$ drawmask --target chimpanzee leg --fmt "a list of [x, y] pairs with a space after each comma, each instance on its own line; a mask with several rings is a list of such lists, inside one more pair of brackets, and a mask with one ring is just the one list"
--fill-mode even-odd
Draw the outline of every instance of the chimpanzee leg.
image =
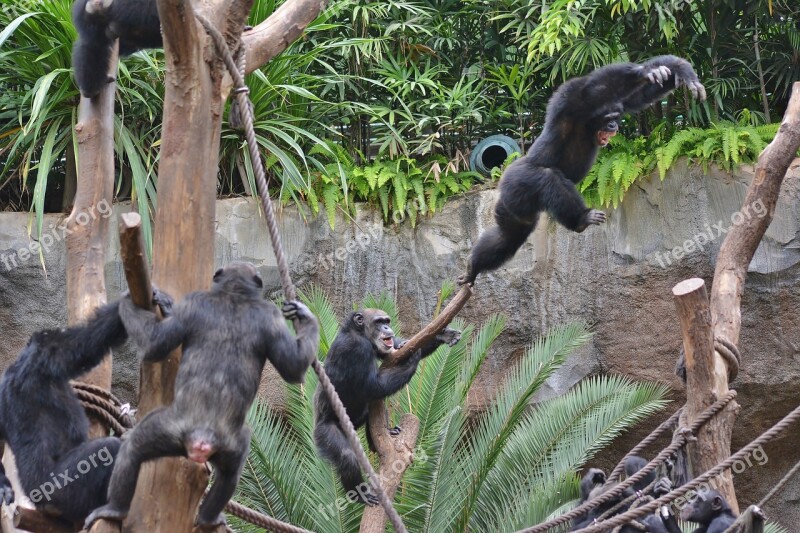
[[606, 221], [605, 213], [588, 208], [574, 183], [570, 181], [557, 169], [543, 168], [538, 171], [537, 180], [539, 181], [537, 189], [541, 196], [540, 200], [545, 209], [563, 226], [575, 232], [582, 232], [591, 224], [599, 224]]
[[[38, 490], [42, 498], [37, 498], [44, 508], [52, 507], [65, 519], [72, 522], [82, 522], [91, 511], [106, 503], [108, 483], [114, 467], [114, 463], [120, 447], [120, 439], [116, 437], [107, 437], [89, 441], [75, 448], [62, 457], [54, 468], [51, 479], [42, 483]], [[31, 497], [40, 496], [32, 491]]]
[[94, 511], [86, 520], [87, 530], [89, 525], [99, 518], [110, 518], [120, 520], [126, 516], [133, 498], [141, 464], [146, 461], [161, 457], [185, 455], [185, 448], [181, 435], [177, 433], [175, 420], [169, 408], [161, 408], [150, 413], [126, 435], [123, 440], [109, 484], [107, 504]]
[[225, 520], [222, 511], [234, 493], [247, 457], [250, 443], [251, 432], [250, 428], [245, 426], [241, 430], [237, 440], [238, 444], [236, 449], [218, 451], [211, 461], [214, 466], [215, 480], [198, 512], [197, 523], [200, 526], [224, 524]]
[[371, 505], [377, 504], [378, 500], [364, 481], [354, 452], [342, 431], [334, 422], [317, 424], [314, 433], [315, 441], [322, 457], [332, 463], [336, 470], [346, 493], [355, 492], [357, 501]]

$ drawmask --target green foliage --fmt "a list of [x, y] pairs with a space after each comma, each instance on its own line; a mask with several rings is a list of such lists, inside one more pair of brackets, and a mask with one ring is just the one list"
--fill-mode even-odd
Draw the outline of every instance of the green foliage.
[[714, 163], [726, 170], [730, 171], [740, 164], [754, 161], [776, 134], [780, 124], [770, 124], [756, 127], [746, 124], [723, 121], [713, 124], [709, 129], [689, 128], [676, 133], [670, 141], [657, 150], [658, 169], [663, 180], [666, 171], [678, 157], [686, 155], [694, 162], [701, 164], [706, 172], [710, 163]]
[[[531, 406], [532, 397], [575, 350], [589, 342], [590, 334], [582, 323], [554, 328], [534, 343], [510, 370], [487, 410], [471, 418], [468, 414], [468, 392], [505, 324], [504, 316], [493, 315], [477, 330], [457, 320], [453, 327], [463, 330], [462, 339], [453, 347], [444, 346], [421, 362], [411, 383], [388, 401], [392, 420], [397, 421], [402, 413], [411, 412], [421, 421], [414, 462], [405, 474], [394, 502], [410, 532], [514, 531], [569, 508], [578, 496], [578, 470], [600, 449], [637, 422], [652, 416], [665, 406], [666, 387], [653, 384], [636, 384], [625, 378], [600, 376], [586, 380], [561, 396]], [[320, 533], [357, 531], [363, 506], [346, 502], [331, 467], [317, 456], [313, 443], [313, 397], [318, 380], [310, 371], [304, 386], [287, 386], [287, 418], [258, 405], [252, 409], [247, 421], [254, 427], [252, 447], [235, 500], [263, 512]], [[301, 296], [321, 322], [321, 360], [337, 332], [337, 318], [329, 301], [316, 288]], [[396, 303], [386, 293], [365, 298], [360, 306], [381, 308], [391, 315], [397, 333], [401, 335]], [[236, 531], [256, 531], [240, 521], [231, 519]], [[442, 298], [454, 289], [451, 285], [442, 289]]]
[[656, 128], [649, 137], [635, 137], [629, 140], [620, 135], [613, 137], [608, 147], [600, 153], [597, 161], [578, 188], [590, 204], [603, 207], [618, 206], [627, 190], [639, 179], [649, 176], [657, 167], [661, 180], [680, 157], [687, 157], [706, 171], [711, 163], [731, 172], [738, 165], [755, 161], [762, 150], [775, 136], [781, 124], [754, 126], [747, 123], [751, 115], [745, 112], [739, 123], [724, 121], [712, 124], [708, 129], [692, 127], [677, 131], [667, 142], [663, 127]]
[[318, 204], [320, 200], [327, 214], [330, 226], [335, 227], [335, 215], [337, 207], [348, 208], [352, 214], [356, 202], [366, 202], [379, 205], [385, 222], [401, 223], [407, 216], [412, 226], [416, 225], [418, 217], [432, 214], [442, 207], [447, 198], [468, 191], [479, 176], [474, 172], [436, 173], [419, 167], [415, 159], [404, 157], [392, 160], [375, 162], [368, 166], [344, 168], [344, 180], [339, 179], [341, 174], [331, 175], [335, 171], [343, 170], [335, 163], [328, 164], [316, 177], [314, 185], [308, 196], [315, 214], [319, 209]]

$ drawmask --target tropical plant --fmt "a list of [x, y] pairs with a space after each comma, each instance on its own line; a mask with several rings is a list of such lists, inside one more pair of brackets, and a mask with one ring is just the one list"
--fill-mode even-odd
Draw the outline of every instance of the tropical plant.
[[[389, 407], [395, 421], [401, 413], [411, 412], [420, 419], [420, 433], [414, 462], [407, 472], [394, 502], [410, 531], [512, 531], [540, 521], [571, 504], [578, 494], [577, 470], [617, 435], [665, 407], [666, 386], [634, 383], [623, 377], [600, 376], [587, 379], [560, 397], [530, 405], [536, 393], [573, 352], [591, 338], [585, 326], [578, 323], [554, 328], [533, 344], [509, 372], [488, 409], [471, 418], [467, 395], [495, 340], [501, 335], [506, 319], [494, 314], [477, 330], [458, 321], [455, 326], [463, 331], [462, 340], [452, 348], [444, 346], [423, 361], [409, 386], [391, 399]], [[313, 397], [317, 378], [310, 372], [305, 386], [288, 386], [286, 418], [258, 403], [248, 417], [254, 429], [251, 452], [235, 500], [282, 520], [324, 533], [357, 531], [362, 507], [345, 501], [332, 468], [317, 456], [313, 443]], [[321, 322], [321, 360], [338, 332], [338, 320], [330, 303], [318, 289], [312, 289], [302, 297]], [[362, 306], [385, 309], [399, 332], [396, 302], [385, 294], [367, 297]], [[235, 521], [237, 531], [254, 531], [251, 526]], [[444, 288], [442, 298], [454, 289], [450, 286]]]

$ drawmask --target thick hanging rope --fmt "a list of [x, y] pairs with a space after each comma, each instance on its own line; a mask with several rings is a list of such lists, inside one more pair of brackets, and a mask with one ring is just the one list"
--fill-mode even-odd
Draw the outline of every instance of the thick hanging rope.
[[758, 449], [783, 433], [794, 423], [800, 420], [800, 406], [798, 406], [774, 426], [724, 461], [696, 478], [690, 482], [643, 506], [626, 512], [603, 522], [578, 530], [584, 533], [598, 533], [645, 516], [654, 512], [662, 506], [668, 504], [709, 481], [741, 460], [747, 459], [754, 450]]
[[311, 531], [289, 524], [255, 511], [230, 500], [225, 507], [225, 511], [250, 523], [264, 528], [268, 531], [272, 531], [278, 533], [312, 533]]
[[[564, 524], [582, 515], [601, 504], [607, 503], [619, 497], [625, 490], [644, 478], [657, 468], [674, 453], [685, 445], [689, 441], [689, 436], [694, 434], [738, 395], [735, 390], [730, 390], [726, 395], [703, 411], [694, 422], [691, 427], [676, 431], [671, 444], [665, 448], [643, 468], [601, 495], [578, 506], [572, 510], [558, 517], [541, 524], [520, 531], [517, 533], [541, 533], [559, 525]], [[647, 514], [644, 513], [630, 518], [638, 518]], [[613, 528], [613, 524], [608, 524], [609, 528]]]
[[[238, 100], [239, 112], [244, 120], [245, 135], [256, 179], [257, 186], [269, 231], [286, 300], [296, 300], [296, 293], [289, 274], [288, 262], [285, 256], [272, 203], [269, 197], [265, 173], [253, 125], [254, 119], [248, 96], [249, 90], [224, 38], [212, 23], [198, 12], [194, 14], [214, 42], [233, 80], [234, 88], [233, 92]], [[371, 485], [396, 532], [401, 533], [407, 532], [402, 520], [384, 491], [377, 474], [372, 467], [367, 456], [362, 447], [354, 427], [338, 395], [319, 361], [315, 357], [311, 365], [319, 378], [320, 385], [327, 395], [343, 430], [362, 470], [367, 472]], [[245, 53], [240, 46], [239, 53]]]

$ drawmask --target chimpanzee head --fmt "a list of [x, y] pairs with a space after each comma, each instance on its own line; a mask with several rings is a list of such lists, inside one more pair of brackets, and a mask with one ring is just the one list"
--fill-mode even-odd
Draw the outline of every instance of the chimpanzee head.
[[256, 269], [250, 262], [233, 262], [226, 266], [217, 270], [213, 277], [212, 291], [216, 291], [223, 290], [229, 292], [235, 292], [258, 295], [263, 287], [263, 282]]
[[682, 520], [707, 525], [715, 518], [725, 511], [730, 512], [730, 507], [726, 500], [717, 490], [710, 489], [698, 490], [688, 504], [681, 509], [680, 515]]
[[602, 147], [606, 146], [617, 132], [619, 128], [618, 122], [621, 116], [622, 110], [621, 105], [617, 104], [600, 110], [597, 115], [593, 116], [589, 123], [589, 130], [593, 133], [595, 145]]
[[602, 469], [590, 468], [583, 477], [580, 484], [581, 496], [583, 501], [587, 500], [595, 489], [603, 486], [606, 480], [606, 476]]
[[394, 333], [390, 326], [390, 317], [383, 310], [367, 308], [356, 312], [352, 314], [352, 323], [374, 346], [376, 354], [379, 358], [383, 358], [394, 350]]

